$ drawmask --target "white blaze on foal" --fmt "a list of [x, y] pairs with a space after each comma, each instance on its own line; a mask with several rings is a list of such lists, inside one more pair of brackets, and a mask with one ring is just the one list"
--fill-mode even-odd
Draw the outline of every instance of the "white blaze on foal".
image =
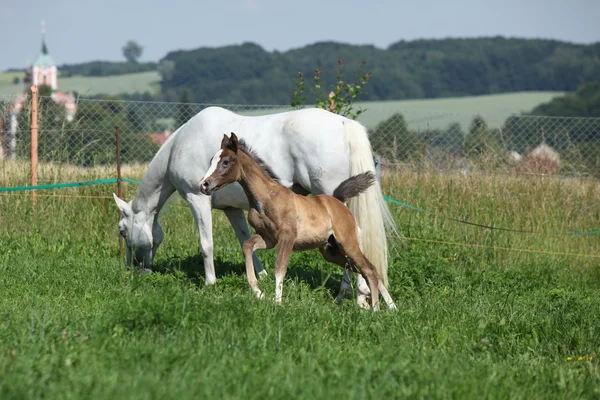
[[214, 156], [211, 161], [211, 164], [208, 170], [205, 175], [201, 180], [201, 182], [202, 182], [213, 173], [216, 169], [218, 165], [223, 150], [219, 150]]

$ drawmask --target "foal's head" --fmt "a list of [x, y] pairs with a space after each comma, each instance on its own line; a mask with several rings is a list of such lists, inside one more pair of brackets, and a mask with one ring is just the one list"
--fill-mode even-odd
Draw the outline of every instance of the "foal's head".
[[240, 145], [237, 136], [232, 132], [230, 137], [224, 136], [222, 141], [220, 150], [213, 156], [210, 167], [201, 181], [201, 192], [207, 196], [227, 185], [238, 180], [240, 176], [240, 163], [238, 157], [238, 152]]

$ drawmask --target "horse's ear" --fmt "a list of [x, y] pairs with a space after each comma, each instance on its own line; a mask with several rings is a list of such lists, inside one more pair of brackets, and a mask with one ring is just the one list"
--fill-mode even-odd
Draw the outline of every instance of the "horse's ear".
[[131, 204], [126, 202], [118, 197], [117, 195], [113, 193], [113, 196], [116, 203], [119, 209], [122, 213], [126, 215], [130, 215], [131, 213]]
[[221, 149], [227, 149], [230, 141], [229, 136], [228, 138], [226, 134], [224, 134], [221, 144]]
[[230, 141], [228, 148], [234, 152], [235, 153], [237, 153], [239, 145], [238, 143], [238, 139], [234, 132], [231, 132], [231, 135], [229, 139]]

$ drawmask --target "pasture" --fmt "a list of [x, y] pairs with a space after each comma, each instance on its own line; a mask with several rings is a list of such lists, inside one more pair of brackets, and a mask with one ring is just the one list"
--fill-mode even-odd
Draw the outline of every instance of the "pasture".
[[[600, 392], [598, 357], [600, 350], [600, 241], [598, 236], [526, 234], [479, 228], [389, 205], [406, 240], [389, 238], [394, 247], [390, 267], [390, 291], [399, 309], [372, 313], [359, 309], [352, 298], [340, 306], [333, 304], [342, 274], [338, 267], [325, 263], [317, 252], [292, 254], [285, 286], [283, 307], [255, 299], [245, 280], [241, 250], [222, 212], [214, 212], [216, 287], [204, 287], [197, 235], [190, 211], [176, 198], [162, 219], [166, 237], [156, 257], [157, 274], [143, 275], [125, 269], [124, 260], [117, 258], [117, 209], [111, 197], [114, 187], [96, 186], [56, 191], [40, 191], [35, 209], [28, 194], [0, 195], [0, 397], [5, 398], [324, 398], [599, 398]], [[596, 181], [517, 176], [441, 174], [425, 172], [395, 172], [384, 175], [383, 194], [418, 207], [483, 224], [536, 231], [596, 231], [600, 222], [600, 187]], [[107, 170], [55, 168], [47, 165], [40, 166], [40, 180], [65, 182], [114, 176]], [[0, 174], [1, 187], [17, 185], [27, 166], [6, 164]], [[274, 296], [273, 251], [258, 253], [270, 276], [259, 284], [268, 296]], [[144, 166], [124, 170], [124, 176], [140, 179]], [[123, 197], [131, 200], [136, 187], [128, 184]], [[487, 247], [463, 247], [449, 243], [469, 243]]]

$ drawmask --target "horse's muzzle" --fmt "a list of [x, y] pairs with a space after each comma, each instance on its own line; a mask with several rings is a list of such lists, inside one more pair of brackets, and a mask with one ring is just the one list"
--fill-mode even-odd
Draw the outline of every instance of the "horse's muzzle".
[[205, 180], [201, 182], [200, 187], [200, 192], [205, 195], [209, 195], [214, 191], [214, 187], [211, 187], [210, 183], [206, 180]]

